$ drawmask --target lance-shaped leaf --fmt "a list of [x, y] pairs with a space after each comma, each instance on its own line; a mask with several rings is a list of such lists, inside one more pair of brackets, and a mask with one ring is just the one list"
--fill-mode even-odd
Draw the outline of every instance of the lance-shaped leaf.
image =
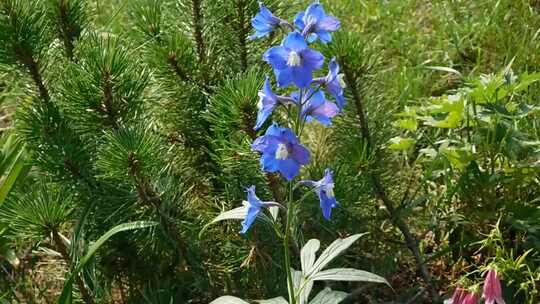
[[311, 239], [305, 244], [301, 250], [300, 254], [302, 271], [303, 275], [306, 276], [309, 274], [315, 262], [316, 256], [316, 252], [319, 250], [320, 246], [320, 241], [316, 239]]
[[320, 292], [310, 303], [311, 304], [337, 304], [341, 302], [347, 295], [348, 294], [344, 292], [331, 290], [330, 288], [326, 288]]
[[383, 283], [389, 285], [385, 278], [369, 272], [350, 268], [333, 268], [335, 269], [330, 269], [319, 272], [312, 276], [311, 279], [315, 281], [319, 280], [342, 281], [358, 281], [378, 283]]
[[231, 296], [223, 296], [219, 298], [218, 298], [211, 302], [209, 303], [212, 304], [249, 304], [249, 303], [239, 298]]
[[356, 234], [351, 236], [344, 239], [338, 239], [336, 240], [324, 250], [315, 263], [311, 269], [307, 274], [307, 277], [317, 273], [335, 258], [349, 247], [364, 234]]
[[233, 219], [236, 220], [243, 220], [245, 217], [247, 212], [247, 208], [244, 204], [244, 206], [239, 207], [222, 213], [212, 220], [212, 224], [220, 221]]

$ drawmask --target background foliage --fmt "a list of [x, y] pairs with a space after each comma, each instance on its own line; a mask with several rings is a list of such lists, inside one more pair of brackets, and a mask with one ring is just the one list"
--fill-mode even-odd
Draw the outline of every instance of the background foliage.
[[[4, 0], [0, 2], [0, 94], [2, 142], [0, 157], [0, 299], [5, 302], [47, 303], [57, 301], [68, 277], [73, 279], [73, 295], [77, 301], [107, 303], [206, 303], [224, 293], [255, 299], [282, 295], [286, 289], [279, 265], [278, 243], [265, 225], [256, 225], [246, 238], [239, 235], [237, 222], [208, 225], [218, 213], [241, 205], [245, 186], [256, 185], [261, 199], [282, 201], [283, 187], [277, 178], [260, 173], [257, 155], [248, 146], [257, 133], [252, 130], [257, 113], [257, 93], [269, 69], [260, 63], [262, 50], [280, 40], [279, 34], [266, 41], [249, 42], [250, 20], [259, 7], [256, 0], [131, 0], [127, 1], [49, 0]], [[302, 176], [317, 180], [327, 166], [335, 168], [335, 192], [341, 205], [330, 223], [321, 217], [316, 196], [305, 199], [298, 244], [317, 236], [325, 246], [337, 237], [369, 232], [338, 261], [342, 265], [365, 269], [387, 278], [394, 290], [337, 282], [332, 288], [354, 294], [348, 299], [362, 303], [431, 303], [430, 288], [446, 297], [460, 277], [472, 285], [482, 277], [478, 269], [494, 261], [501, 272], [508, 303], [537, 303], [540, 274], [539, 172], [540, 168], [540, 2], [532, 0], [426, 1], [342, 1], [322, 2], [342, 23], [342, 29], [324, 51], [338, 59], [347, 85], [347, 107], [329, 130], [313, 125], [303, 137], [312, 152], [312, 161]], [[306, 4], [301, 1], [264, 1], [276, 15], [289, 16]], [[118, 224], [141, 221], [126, 232], [110, 234]], [[112, 238], [105, 243], [94, 242], [104, 235]]]

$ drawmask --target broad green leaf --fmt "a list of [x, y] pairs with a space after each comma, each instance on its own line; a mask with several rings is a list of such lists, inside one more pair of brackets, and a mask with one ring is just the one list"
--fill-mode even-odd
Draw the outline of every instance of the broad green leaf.
[[327, 287], [327, 288], [324, 289], [318, 294], [313, 299], [309, 304], [337, 304], [341, 302], [342, 300], [346, 298], [347, 294], [347, 293], [340, 291], [334, 291]]
[[249, 304], [249, 303], [239, 298], [231, 296], [223, 296], [221, 297], [216, 299], [209, 303], [210, 304]]
[[288, 302], [282, 297], [277, 297], [275, 298], [263, 300], [256, 300], [255, 302], [262, 304], [288, 304]]
[[391, 150], [400, 151], [404, 151], [408, 150], [413, 146], [416, 141], [412, 138], [404, 138], [399, 136], [397, 137], [392, 138], [389, 140], [390, 144], [389, 147]]
[[108, 231], [103, 235], [94, 243], [89, 247], [88, 251], [81, 260], [71, 272], [68, 278], [65, 283], [61, 294], [58, 300], [58, 303], [63, 304], [72, 303], [72, 295], [73, 283], [75, 279], [79, 273], [84, 267], [93, 257], [99, 248], [110, 238], [116, 234], [123, 231], [145, 228], [150, 227], [157, 225], [157, 222], [145, 221], [136, 221], [138, 222], [133, 222], [121, 224], [114, 227]]
[[366, 282], [381, 283], [389, 285], [385, 278], [372, 273], [366, 271], [349, 268], [335, 268], [322, 271], [315, 274], [311, 279], [318, 281], [326, 280], [333, 281], [359, 281]]
[[313, 267], [306, 277], [308, 277], [318, 272], [322, 269], [335, 258], [344, 251], [348, 248], [357, 240], [365, 234], [356, 234], [351, 236], [344, 239], [337, 239], [324, 250], [315, 263]]
[[316, 252], [319, 250], [320, 246], [320, 241], [316, 239], [310, 239], [303, 247], [301, 250], [300, 255], [302, 271], [303, 274], [306, 275], [309, 273], [316, 259]]

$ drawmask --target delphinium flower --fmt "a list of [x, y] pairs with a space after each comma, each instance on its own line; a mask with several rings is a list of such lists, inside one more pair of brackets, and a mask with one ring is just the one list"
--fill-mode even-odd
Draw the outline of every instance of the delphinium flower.
[[256, 130], [260, 129], [264, 123], [278, 105], [282, 104], [284, 105], [289, 104], [294, 102], [293, 98], [283, 96], [279, 96], [275, 94], [272, 90], [269, 79], [266, 78], [263, 88], [259, 91], [258, 96], [259, 94], [258, 112], [256, 124], [254, 128]]
[[327, 15], [318, 0], [309, 5], [305, 12], [301, 12], [296, 15], [294, 23], [300, 30], [302, 34], [310, 43], [316, 41], [318, 37], [323, 43], [327, 43], [331, 41], [331, 32], [334, 32], [340, 28], [340, 22], [335, 17]]
[[[305, 118], [307, 122], [311, 122], [314, 119], [318, 121], [325, 126], [329, 126], [331, 123], [331, 119], [339, 113], [339, 108], [335, 104], [331, 102], [326, 99], [323, 92], [319, 90], [316, 91], [310, 90], [305, 95], [300, 101], [300, 96], [299, 92], [294, 92], [292, 96], [296, 103], [300, 103], [301, 107], [302, 116]], [[303, 99], [307, 98], [307, 100]]]
[[309, 86], [313, 79], [313, 71], [322, 68], [324, 61], [324, 57], [320, 52], [310, 49], [301, 34], [297, 32], [292, 32], [283, 40], [282, 45], [273, 47], [266, 51], [262, 58], [273, 67], [279, 87], [285, 87], [293, 83], [301, 88], [305, 88]]
[[285, 21], [273, 15], [271, 11], [261, 2], [258, 3], [260, 7], [259, 11], [252, 20], [251, 24], [255, 30], [256, 30], [254, 34], [250, 36], [250, 39], [254, 39], [261, 38], [267, 36], [277, 27]]
[[336, 99], [339, 109], [341, 110], [345, 107], [344, 89], [346, 85], [343, 79], [343, 74], [339, 74], [340, 68], [334, 56], [331, 60], [328, 65], [329, 70], [327, 76], [314, 79], [314, 83], [318, 84], [326, 88], [327, 91]]
[[298, 139], [292, 130], [280, 127], [274, 122], [267, 130], [264, 135], [256, 139], [252, 145], [252, 149], [262, 153], [260, 161], [263, 171], [272, 173], [278, 171], [289, 181], [298, 175], [301, 166], [309, 163], [310, 153], [304, 146], [299, 143]]
[[488, 270], [486, 278], [484, 282], [483, 291], [483, 297], [485, 300], [485, 304], [506, 304], [502, 296], [502, 292], [501, 285], [499, 278], [498, 278], [496, 269], [492, 268]]
[[338, 203], [335, 197], [334, 191], [333, 172], [329, 169], [325, 169], [324, 175], [322, 179], [318, 181], [312, 181], [310, 180], [302, 181], [301, 184], [314, 187], [320, 201], [320, 207], [322, 211], [323, 215], [325, 219], [329, 220], [331, 216], [332, 209], [336, 207]]
[[245, 234], [253, 223], [261, 211], [262, 208], [266, 205], [270, 205], [271, 203], [262, 201], [256, 196], [255, 191], [255, 186], [252, 186], [246, 189], [247, 195], [247, 199], [246, 203], [247, 211], [246, 216], [242, 222], [242, 229], [240, 233]]

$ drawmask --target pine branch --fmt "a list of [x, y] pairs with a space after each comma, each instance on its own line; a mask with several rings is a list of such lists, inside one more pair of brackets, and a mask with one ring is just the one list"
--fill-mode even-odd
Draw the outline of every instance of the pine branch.
[[[399, 229], [405, 239], [406, 245], [413, 254], [418, 269], [424, 281], [427, 285], [434, 303], [440, 303], [441, 299], [433, 282], [431, 275], [428, 270], [424, 259], [419, 247], [419, 242], [411, 232], [405, 221], [401, 218], [399, 213], [395, 208], [395, 203], [389, 198], [385, 189], [377, 173], [373, 170], [369, 170], [369, 177], [374, 189], [374, 194], [384, 205], [388, 211], [392, 224]], [[357, 111], [362, 136], [367, 142], [367, 151], [371, 151], [372, 140], [367, 120], [365, 116], [365, 111], [361, 96], [355, 84], [355, 77], [350, 66], [344, 58], [338, 58], [343, 69], [343, 73], [351, 91]], [[373, 153], [377, 153], [375, 150]]]
[[176, 53], [171, 51], [168, 56], [168, 62], [175, 74], [181, 81], [186, 82], [192, 82], [192, 79], [185, 71], [180, 65], [180, 63], [178, 62]]
[[128, 164], [130, 172], [130, 175], [134, 181], [137, 191], [139, 199], [144, 203], [150, 206], [157, 214], [161, 223], [163, 223], [165, 230], [168, 235], [173, 237], [184, 261], [189, 264], [187, 252], [187, 246], [181, 236], [179, 227], [177, 225], [171, 218], [162, 211], [162, 199], [157, 192], [152, 187], [147, 177], [143, 175], [139, 166], [136, 154], [131, 151], [128, 155]]
[[248, 30], [246, 27], [246, 15], [245, 11], [246, 5], [245, 0], [237, 0], [236, 5], [238, 21], [238, 38], [240, 50], [239, 49], [240, 55], [239, 53], [240, 59], [240, 64], [242, 72], [246, 71], [248, 67], [247, 48], [247, 34]]
[[118, 120], [115, 112], [113, 108], [113, 84], [110, 72], [104, 71], [102, 79], [102, 88], [103, 92], [102, 107], [98, 110], [106, 115], [108, 124], [115, 129], [118, 128]]
[[193, 32], [196, 44], [198, 60], [200, 67], [201, 76], [204, 86], [207, 87], [209, 86], [209, 77], [207, 68], [206, 51], [206, 45], [203, 36], [203, 20], [201, 0], [191, 0], [192, 8], [192, 14]]
[[76, 37], [75, 31], [69, 21], [68, 14], [68, 4], [66, 0], [59, 0], [58, 4], [58, 8], [61, 26], [60, 28], [62, 43], [63, 41], [66, 56], [69, 60], [73, 61], [73, 55], [74, 45], [73, 43]]
[[19, 54], [19, 59], [27, 69], [34, 83], [38, 89], [40, 98], [45, 102], [50, 102], [50, 95], [48, 90], [44, 84], [42, 74], [41, 76], [40, 67], [37, 61], [33, 57], [32, 55], [26, 53], [23, 48], [22, 49], [18, 44], [15, 48], [16, 53]]

